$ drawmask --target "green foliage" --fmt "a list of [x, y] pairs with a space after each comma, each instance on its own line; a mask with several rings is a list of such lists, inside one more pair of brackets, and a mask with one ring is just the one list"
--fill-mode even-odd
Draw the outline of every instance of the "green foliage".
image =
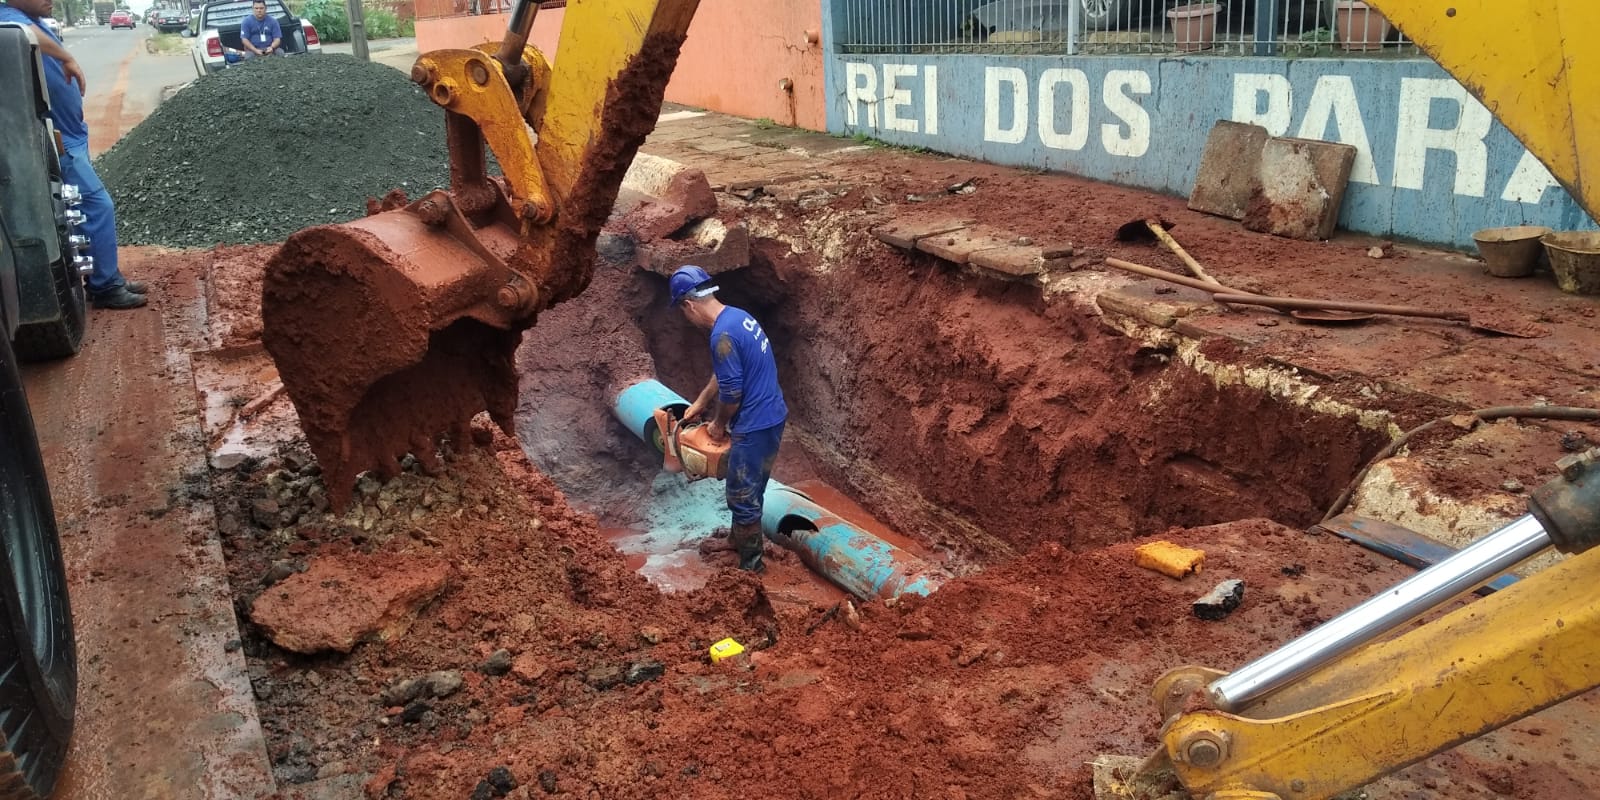
[[305, 0], [301, 15], [314, 25], [321, 40], [326, 43], [350, 42], [350, 29], [344, 3], [340, 0]]
[[[301, 4], [296, 13], [312, 22], [324, 42], [342, 43], [350, 41], [349, 20], [344, 0], [290, 0]], [[395, 13], [388, 9], [365, 5], [363, 14], [368, 40], [414, 36], [414, 20], [400, 20]]]

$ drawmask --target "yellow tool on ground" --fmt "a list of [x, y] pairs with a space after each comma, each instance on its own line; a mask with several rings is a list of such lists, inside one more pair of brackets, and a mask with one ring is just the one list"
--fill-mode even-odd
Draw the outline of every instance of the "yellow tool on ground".
[[[450, 157], [452, 185], [412, 201], [396, 190], [362, 220], [307, 229], [292, 235], [267, 267], [262, 298], [263, 343], [274, 358], [336, 506], [346, 502], [357, 474], [370, 468], [390, 478], [408, 452], [433, 469], [442, 438], [463, 445], [471, 418], [485, 410], [509, 434], [517, 400], [513, 353], [538, 312], [581, 293], [592, 276], [595, 237], [610, 212], [625, 172], [659, 114], [663, 93], [699, 0], [593, 0], [566, 5], [558, 68], [526, 43], [538, 3], [518, 0], [504, 42], [475, 49], [432, 51], [419, 57], [410, 75], [445, 112], [445, 133]], [[504, 174], [487, 173], [486, 143]]]

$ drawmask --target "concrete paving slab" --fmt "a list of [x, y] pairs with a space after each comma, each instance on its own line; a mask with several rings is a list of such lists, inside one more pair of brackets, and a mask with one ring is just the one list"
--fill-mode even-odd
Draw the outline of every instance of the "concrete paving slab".
[[[1010, 245], [973, 252], [969, 260], [970, 265], [1010, 276], [1025, 277], [1056, 269], [1065, 269], [1069, 263], [1067, 257], [1046, 258], [1044, 247], [1030, 245]], [[1052, 252], [1061, 252], [1059, 247]]]
[[955, 231], [919, 238], [916, 244], [916, 249], [959, 265], [969, 264], [972, 255], [978, 251], [1014, 245], [1017, 238], [1016, 234], [984, 226], [977, 226]]
[[1256, 180], [1252, 183], [1249, 203], [1241, 223], [1248, 229], [1301, 240], [1323, 240], [1331, 236], [1336, 224], [1356, 153], [1354, 146], [1313, 140], [1280, 137], [1269, 140], [1262, 149]]
[[1238, 220], [1244, 218], [1263, 149], [1270, 135], [1266, 128], [1222, 119], [1214, 125], [1206, 141], [1188, 205], [1190, 209]]
[[896, 247], [909, 250], [915, 248], [918, 241], [925, 237], [953, 233], [963, 229], [973, 221], [944, 216], [901, 217], [885, 225], [874, 229], [873, 233], [879, 240]]

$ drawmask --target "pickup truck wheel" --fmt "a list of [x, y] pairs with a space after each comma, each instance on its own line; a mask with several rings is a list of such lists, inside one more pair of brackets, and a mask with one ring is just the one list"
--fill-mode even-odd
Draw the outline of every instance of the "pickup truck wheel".
[[26, 399], [9, 345], [0, 337], [0, 440], [7, 444], [0, 448], [0, 548], [5, 558], [0, 559], [0, 800], [32, 800], [49, 796], [61, 773], [74, 723], [77, 680], [75, 642], [65, 574], [49, 488]]

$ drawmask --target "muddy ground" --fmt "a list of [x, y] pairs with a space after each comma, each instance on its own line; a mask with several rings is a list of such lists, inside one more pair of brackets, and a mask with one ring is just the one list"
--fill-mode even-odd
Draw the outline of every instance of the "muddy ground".
[[[213, 496], [249, 667], [276, 778], [286, 797], [456, 798], [465, 797], [1088, 797], [1087, 761], [1098, 753], [1151, 751], [1159, 722], [1146, 690], [1164, 670], [1185, 664], [1234, 667], [1405, 576], [1409, 570], [1335, 538], [1302, 533], [1391, 433], [1215, 380], [1184, 365], [1171, 347], [1114, 332], [1091, 308], [1035, 287], [962, 271], [882, 246], [868, 231], [884, 214], [866, 194], [912, 194], [957, 174], [945, 163], [877, 151], [855, 168], [883, 170], [820, 209], [781, 198], [728, 207], [760, 229], [752, 266], [722, 276], [726, 299], [753, 309], [770, 330], [794, 415], [779, 478], [824, 479], [963, 576], [929, 598], [859, 604], [832, 613], [834, 598], [798, 595], [729, 568], [727, 553], [696, 550], [698, 587], [665, 594], [609, 543], [608, 530], [639, 522], [640, 505], [660, 489], [653, 461], [606, 411], [607, 392], [627, 379], [653, 374], [688, 395], [707, 377], [697, 336], [663, 306], [663, 279], [616, 259], [602, 261], [586, 294], [545, 314], [523, 341], [519, 442], [480, 425], [437, 478], [414, 465], [387, 486], [365, 478], [348, 513], [335, 516], [285, 400], [243, 429], [215, 422], [245, 456], [212, 463]], [[1366, 790], [1373, 797], [1581, 796], [1595, 749], [1593, 699], [1585, 697], [1399, 773]], [[1153, 198], [1057, 177], [988, 212], [999, 222], [1019, 208], [1037, 208], [1047, 234], [1096, 244]], [[1560, 450], [1561, 426], [1519, 426], [1519, 447], [1460, 452], [1444, 437], [1413, 450], [1441, 485], [1469, 496], [1506, 491], [1500, 481], [1454, 481], [1487, 465], [1534, 485]], [[174, 257], [209, 274], [210, 344], [249, 351], [259, 329], [249, 301], [271, 245]], [[1307, 245], [1258, 238], [1229, 261], [1266, 267], [1289, 254], [1314, 249], [1322, 266], [1295, 277], [1315, 293], [1339, 263], [1364, 265], [1366, 242]], [[1386, 411], [1403, 428], [1459, 406], [1416, 391], [1366, 396], [1367, 377], [1321, 376], [1326, 393]], [[1178, 581], [1132, 566], [1132, 547], [1156, 537], [1207, 550], [1206, 572]], [[1245, 580], [1245, 604], [1222, 622], [1199, 621], [1188, 606], [1219, 579]], [[370, 591], [414, 592], [371, 633], [351, 635], [345, 624]], [[1202, 348], [1212, 362], [1255, 366], [1271, 363], [1236, 338], [1213, 337]], [[301, 636], [348, 643], [350, 652], [300, 655], [273, 644], [288, 619]], [[726, 636], [750, 647], [750, 657], [712, 666], [705, 649]], [[800, 568], [789, 555], [768, 546], [776, 574]], [[1552, 386], [1544, 396], [1581, 401], [1582, 387]], [[1208, 253], [1211, 223], [1198, 223], [1190, 239]], [[243, 406], [254, 391], [236, 386], [220, 406]], [[1466, 337], [1461, 331], [1422, 326], [1427, 337]], [[1079, 246], [1085, 260], [1124, 245]]]

